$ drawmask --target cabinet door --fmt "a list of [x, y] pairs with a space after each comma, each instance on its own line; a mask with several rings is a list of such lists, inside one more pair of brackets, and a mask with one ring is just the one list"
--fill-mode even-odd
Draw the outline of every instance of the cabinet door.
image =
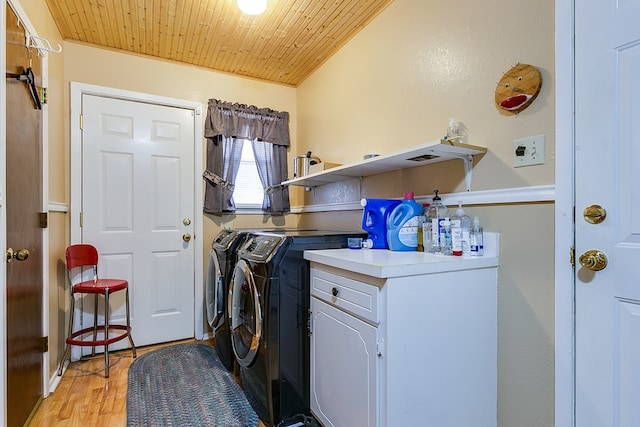
[[376, 340], [377, 331], [375, 327], [356, 318], [316, 298], [311, 298], [313, 328], [311, 339], [311, 410], [325, 427], [377, 427], [377, 406], [378, 388]]

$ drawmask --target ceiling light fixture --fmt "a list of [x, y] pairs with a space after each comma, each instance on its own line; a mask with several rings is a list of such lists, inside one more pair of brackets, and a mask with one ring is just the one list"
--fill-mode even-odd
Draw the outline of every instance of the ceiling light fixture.
[[240, 10], [246, 14], [253, 15], [257, 15], [261, 14], [266, 11], [267, 1], [265, 0], [237, 0], [237, 3]]

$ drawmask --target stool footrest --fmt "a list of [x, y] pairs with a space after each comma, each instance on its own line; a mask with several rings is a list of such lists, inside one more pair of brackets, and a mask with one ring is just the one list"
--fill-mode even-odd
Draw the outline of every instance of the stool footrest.
[[[110, 333], [112, 330], [125, 331], [118, 335], [110, 338], [98, 340], [90, 340], [90, 341], [79, 339], [75, 339], [76, 337], [90, 333], [93, 333], [95, 327], [90, 327], [74, 332], [70, 337], [66, 339], [66, 343], [68, 344], [80, 346], [91, 346], [91, 347], [108, 345], [126, 338], [130, 335], [131, 328], [124, 325], [109, 325], [108, 329]], [[97, 325], [97, 333], [104, 333], [104, 325]]]

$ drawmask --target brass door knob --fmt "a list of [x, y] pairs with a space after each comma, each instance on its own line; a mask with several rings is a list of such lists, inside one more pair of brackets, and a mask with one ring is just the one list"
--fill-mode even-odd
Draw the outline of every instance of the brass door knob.
[[579, 262], [583, 267], [593, 271], [599, 271], [604, 269], [607, 265], [608, 261], [606, 256], [603, 252], [596, 250], [588, 250], [579, 257]]
[[12, 248], [8, 248], [6, 252], [6, 258], [7, 262], [11, 262], [14, 259], [21, 261], [27, 260], [30, 254], [28, 250], [26, 249], [19, 249], [14, 251]]
[[184, 233], [182, 237], [183, 241], [188, 242], [190, 241], [192, 237], [190, 233]]

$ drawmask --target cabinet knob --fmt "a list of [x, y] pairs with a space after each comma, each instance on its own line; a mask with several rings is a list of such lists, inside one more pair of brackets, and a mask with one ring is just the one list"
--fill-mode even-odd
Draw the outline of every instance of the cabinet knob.
[[332, 290], [332, 294], [335, 298], [338, 294], [339, 293], [337, 288], [335, 287], [333, 287]]

